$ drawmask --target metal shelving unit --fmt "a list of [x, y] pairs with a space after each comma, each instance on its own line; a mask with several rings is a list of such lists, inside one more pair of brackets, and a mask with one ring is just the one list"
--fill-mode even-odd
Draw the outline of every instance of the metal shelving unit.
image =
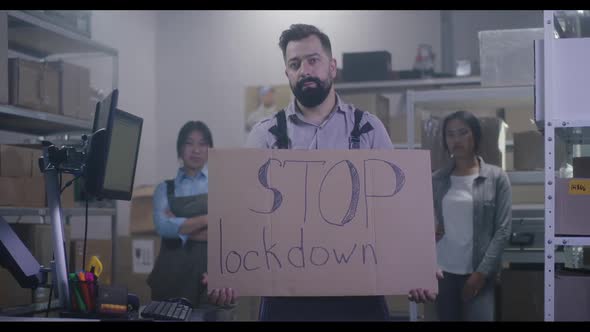
[[119, 53], [116, 49], [99, 43], [80, 34], [69, 30], [40, 18], [27, 12], [15, 10], [7, 10], [8, 18], [8, 36], [9, 48], [24, 53], [40, 58], [51, 56], [58, 54], [85, 53], [103, 54], [103, 55], [116, 57]]
[[[112, 61], [112, 87], [116, 88], [118, 84], [118, 51], [111, 47], [104, 45], [82, 35], [42, 19], [25, 11], [5, 10], [7, 18], [8, 51], [13, 54], [31, 59], [46, 61], [62, 59], [109, 57]], [[53, 114], [9, 105], [0, 105], [0, 130], [11, 133], [9, 138], [0, 143], [19, 144], [39, 144], [43, 136], [54, 135], [68, 135], [80, 133], [89, 133], [92, 127], [91, 121], [77, 119], [57, 114]], [[0, 215], [7, 216], [40, 216], [40, 223], [49, 223], [49, 213], [47, 208], [8, 207], [0, 207]], [[117, 233], [116, 226], [117, 214], [115, 208], [89, 208], [88, 216], [111, 216], [112, 246], [112, 265], [116, 267]], [[72, 216], [85, 216], [85, 208], [75, 208], [73, 209], [61, 209], [66, 223], [69, 223]], [[111, 281], [115, 282], [115, 269], [113, 268]]]
[[[411, 90], [407, 91], [406, 100], [407, 124], [408, 131], [407, 136], [408, 146], [412, 146], [415, 148], [420, 146], [415, 140], [414, 124], [416, 115], [416, 108], [431, 111], [466, 109], [494, 109], [503, 108], [508, 110], [513, 109], [524, 109], [528, 108], [532, 110], [534, 107], [534, 86], [513, 86], [511, 87], [475, 87], [456, 89], [425, 90], [421, 91]], [[543, 184], [543, 171], [506, 171], [513, 185]], [[507, 140], [507, 147], [513, 147], [513, 142]]]
[[335, 84], [335, 88], [337, 92], [342, 94], [349, 93], [361, 93], [365, 92], [380, 93], [386, 93], [398, 91], [404, 91], [410, 88], [426, 88], [455, 86], [466, 85], [478, 85], [482, 82], [479, 76], [471, 76], [469, 77], [437, 78], [414, 79], [402, 80], [373, 81], [359, 82], [348, 82]]
[[590, 52], [590, 38], [556, 38], [555, 25], [560, 24], [557, 17], [558, 11], [544, 11], [544, 45], [542, 50], [543, 62], [539, 68], [544, 78], [541, 89], [544, 106], [545, 150], [545, 225], [544, 278], [544, 321], [556, 321], [555, 313], [556, 291], [556, 275], [555, 271], [556, 255], [556, 247], [561, 246], [590, 246], [590, 237], [580, 235], [556, 236], [555, 231], [556, 222], [555, 209], [556, 194], [555, 185], [556, 174], [555, 149], [555, 139], [560, 136], [568, 145], [590, 143], [590, 116], [585, 108], [587, 104], [587, 92], [585, 88], [590, 67], [587, 62], [587, 58]]
[[27, 134], [42, 135], [47, 135], [61, 132], [84, 131], [88, 132], [92, 127], [92, 122], [50, 113], [27, 109], [11, 105], [0, 105], [0, 130], [4, 130], [9, 131]]
[[[107, 57], [112, 60], [112, 87], [116, 88], [118, 84], [118, 51], [111, 47], [104, 45], [75, 32], [66, 29], [60, 26], [44, 20], [28, 12], [16, 10], [6, 10], [7, 21], [8, 51], [26, 58], [44, 61], [48, 60]], [[92, 126], [91, 121], [82, 120], [54, 114], [8, 105], [0, 105], [0, 130], [15, 132], [31, 136], [23, 141], [22, 144], [29, 144], [38, 138], [31, 135], [40, 135], [61, 134], [75, 132], [88, 132]]]

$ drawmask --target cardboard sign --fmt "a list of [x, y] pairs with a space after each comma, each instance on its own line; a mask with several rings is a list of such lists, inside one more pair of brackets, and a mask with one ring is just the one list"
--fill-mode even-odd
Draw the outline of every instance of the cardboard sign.
[[434, 218], [429, 151], [365, 150], [305, 150], [211, 149], [209, 153], [209, 190], [208, 271], [210, 288], [232, 287], [242, 296], [330, 296], [407, 294], [410, 289], [419, 288], [437, 290]]
[[590, 195], [590, 180], [588, 179], [573, 179], [569, 181], [569, 188], [568, 193], [571, 195]]

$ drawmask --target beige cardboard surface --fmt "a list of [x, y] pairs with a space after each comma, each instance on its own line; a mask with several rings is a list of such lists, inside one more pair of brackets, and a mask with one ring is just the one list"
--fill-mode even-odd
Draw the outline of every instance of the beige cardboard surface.
[[131, 202], [130, 215], [130, 233], [133, 234], [138, 233], [155, 232], [155, 227], [153, 219], [153, 196], [156, 186], [141, 186], [134, 189]]
[[208, 268], [210, 288], [229, 287], [236, 288], [241, 296], [304, 296], [395, 295], [407, 294], [411, 288], [438, 289], [435, 276], [436, 262], [430, 164], [428, 151], [376, 150], [352, 151], [325, 150], [317, 151], [237, 149], [212, 149], [209, 153], [209, 199]]
[[32, 154], [34, 150], [17, 146], [5, 145], [0, 145], [0, 176], [13, 177], [30, 177], [32, 174]]
[[345, 102], [354, 105], [354, 107], [363, 111], [369, 112], [379, 118], [385, 127], [387, 132], [391, 135], [390, 122], [390, 110], [389, 99], [381, 94], [373, 93], [358, 93], [356, 94], [348, 94], [342, 97]]

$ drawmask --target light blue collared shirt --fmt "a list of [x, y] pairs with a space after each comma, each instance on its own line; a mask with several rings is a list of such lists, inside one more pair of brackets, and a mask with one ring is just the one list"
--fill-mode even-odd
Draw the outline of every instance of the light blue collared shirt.
[[[153, 200], [153, 213], [156, 232], [161, 236], [165, 238], [180, 238], [184, 244], [189, 237], [186, 235], [179, 234], [179, 227], [185, 222], [186, 218], [176, 217], [167, 217], [165, 211], [170, 209], [167, 194], [167, 186], [164, 180], [157, 187], [154, 193]], [[174, 180], [175, 186], [175, 190], [174, 195], [177, 197], [190, 196], [208, 193], [208, 168], [206, 164], [201, 171], [196, 175], [191, 177], [186, 174], [183, 168], [180, 167]]]

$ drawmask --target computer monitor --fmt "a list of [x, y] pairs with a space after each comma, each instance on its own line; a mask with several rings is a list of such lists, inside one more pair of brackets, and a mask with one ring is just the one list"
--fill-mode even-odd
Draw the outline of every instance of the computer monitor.
[[96, 132], [100, 129], [106, 129], [108, 124], [109, 115], [116, 109], [118, 102], [118, 91], [119, 90], [115, 89], [101, 101], [97, 102], [93, 124], [92, 133]]
[[117, 108], [118, 91], [114, 90], [111, 94], [97, 104], [93, 127], [94, 131], [90, 140], [90, 146], [88, 152], [85, 171], [86, 192], [97, 199], [106, 199], [127, 200], [131, 199], [142, 128], [143, 119], [126, 112]]
[[105, 173], [102, 190], [102, 196], [106, 198], [120, 200], [131, 200], [135, 174], [142, 129], [143, 119], [119, 109], [113, 113], [112, 129], [107, 131], [110, 133], [110, 141], [105, 168]]

